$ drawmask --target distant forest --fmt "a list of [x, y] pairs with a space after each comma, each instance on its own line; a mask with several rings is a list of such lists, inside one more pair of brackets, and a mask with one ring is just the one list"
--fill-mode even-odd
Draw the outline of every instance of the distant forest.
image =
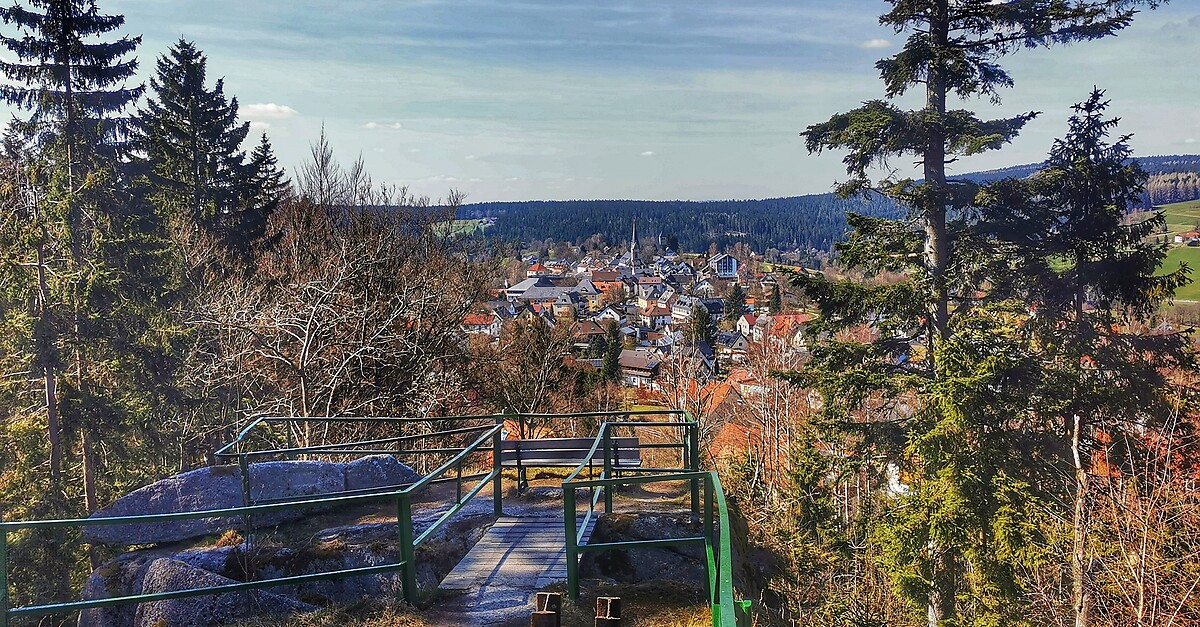
[[[706, 251], [714, 242], [720, 250], [741, 241], [757, 251], [776, 250], [829, 251], [847, 233], [846, 212], [853, 212], [880, 217], [899, 217], [904, 210], [886, 198], [842, 199], [830, 193], [760, 200], [692, 201], [579, 200], [475, 203], [459, 207], [459, 219], [496, 218], [495, 226], [487, 230], [488, 235], [510, 241], [561, 240], [579, 243], [599, 233], [611, 244], [629, 242], [632, 222], [636, 217], [639, 239], [662, 236], [664, 242], [677, 242], [682, 251]], [[1150, 174], [1143, 203], [1157, 205], [1200, 198], [1200, 155], [1177, 155], [1138, 158], [1143, 168]], [[1036, 171], [1041, 164], [1031, 164], [967, 174], [957, 177], [984, 183], [1007, 177], [1024, 177]]]

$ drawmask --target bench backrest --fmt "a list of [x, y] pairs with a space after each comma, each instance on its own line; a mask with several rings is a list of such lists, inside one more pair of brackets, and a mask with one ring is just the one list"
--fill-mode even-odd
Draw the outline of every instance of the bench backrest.
[[[525, 466], [536, 466], [540, 464], [562, 465], [567, 464], [577, 465], [587, 461], [587, 454], [595, 442], [594, 438], [540, 438], [524, 440], [501, 440], [501, 465], [515, 465], [518, 461]], [[638, 437], [618, 437], [611, 440], [616, 462], [621, 465], [641, 465], [641, 451]], [[591, 461], [597, 464], [603, 464], [604, 454], [602, 445], [596, 449]]]

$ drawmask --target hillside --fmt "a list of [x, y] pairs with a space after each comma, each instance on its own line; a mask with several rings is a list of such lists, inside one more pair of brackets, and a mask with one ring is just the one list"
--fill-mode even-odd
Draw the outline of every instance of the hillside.
[[[630, 239], [632, 222], [637, 219], [639, 237], [663, 237], [665, 242], [676, 242], [683, 251], [704, 251], [714, 242], [720, 248], [742, 241], [760, 252], [770, 248], [826, 251], [843, 238], [847, 228], [845, 214], [850, 211], [878, 217], [898, 217], [903, 210], [885, 198], [843, 200], [830, 193], [758, 200], [692, 201], [577, 200], [473, 203], [459, 208], [458, 217], [462, 219], [496, 218], [495, 226], [487, 230], [489, 236], [525, 242], [548, 239], [579, 242], [600, 233], [608, 243], [624, 245]], [[1150, 174], [1144, 203], [1157, 205], [1200, 198], [1200, 155], [1172, 155], [1138, 158], [1143, 168]], [[1026, 164], [1008, 168], [964, 174], [960, 178], [983, 183], [1009, 177], [1024, 177], [1036, 171], [1041, 164]]]

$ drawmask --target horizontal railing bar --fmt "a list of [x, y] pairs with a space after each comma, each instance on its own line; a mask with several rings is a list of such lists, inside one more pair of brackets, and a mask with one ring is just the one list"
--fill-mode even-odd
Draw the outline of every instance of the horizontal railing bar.
[[109, 526], [207, 518], [218, 518], [242, 516], [269, 512], [322, 507], [326, 505], [378, 501], [397, 498], [399, 491], [355, 496], [341, 496], [330, 498], [320, 498], [294, 502], [246, 506], [220, 509], [113, 517], [104, 517], [27, 521], [12, 521], [0, 522], [0, 531], [13, 531], [25, 529], [68, 527], [88, 527]]
[[[315, 453], [307, 453], [310, 455], [416, 455], [442, 453], [456, 453], [462, 451], [461, 447], [453, 448], [408, 449], [363, 449], [341, 450], [322, 450]], [[279, 454], [289, 454], [291, 452]]]
[[704, 537], [686, 537], [682, 538], [650, 539], [614, 542], [581, 544], [578, 548], [582, 551], [587, 550], [620, 550], [636, 548], [659, 547], [663, 546], [682, 545], [707, 542]]
[[[625, 477], [564, 482], [566, 488], [578, 488], [645, 484], [649, 483], [681, 481], [706, 478], [710, 473], [703, 471], [676, 473], [668, 475], [654, 475], [638, 477]], [[621, 469], [623, 473], [629, 469]]]
[[377, 416], [364, 416], [360, 417], [350, 416], [311, 416], [307, 417], [299, 416], [267, 416], [259, 419], [265, 422], [408, 422], [412, 423], [419, 422], [437, 422], [480, 419], [493, 419], [505, 416], [501, 414], [487, 414], [485, 415], [449, 416], [421, 417]]
[[408, 488], [406, 492], [411, 493], [422, 488], [429, 483], [436, 477], [448, 471], [468, 455], [477, 451], [483, 442], [487, 442], [497, 433], [501, 430], [503, 425], [496, 424], [472, 443], [464, 448], [461, 452]]
[[639, 442], [638, 447], [640, 449], [661, 449], [676, 448], [683, 449], [687, 447], [687, 444], [677, 443], [643, 443]]
[[121, 605], [129, 603], [140, 603], [268, 588], [323, 580], [392, 572], [401, 569], [405, 563], [399, 563], [356, 568], [330, 572], [300, 575], [260, 581], [245, 582], [202, 588], [73, 602], [9, 609], [8, 614], [14, 617], [47, 615], [61, 612]]
[[692, 472], [687, 468], [659, 468], [635, 466], [627, 466], [614, 464], [614, 468], [621, 470], [622, 473], [633, 472], [646, 472], [669, 473]]
[[294, 455], [324, 452], [328, 454], [328, 449], [366, 445], [385, 444], [389, 443], [425, 439], [439, 436], [452, 435], [484, 430], [494, 427], [496, 425], [478, 425], [474, 426], [447, 430], [426, 434], [417, 434], [351, 442], [329, 444], [304, 447], [296, 447], [255, 451], [249, 451], [242, 453], [229, 453], [220, 456], [227, 457], [238, 457], [242, 455], [249, 457], [263, 456], [277, 454], [290, 454]]
[[458, 501], [415, 539], [413, 543], [414, 548], [422, 542], [439, 527], [443, 524], [463, 507], [489, 483], [499, 471], [495, 470], [486, 473], [486, 477], [475, 486]]
[[686, 412], [682, 410], [659, 409], [661, 410], [629, 411], [611, 411], [579, 412], [556, 414], [534, 413], [518, 413], [505, 415], [506, 418], [517, 418], [521, 417], [530, 418], [556, 418], [589, 417], [624, 416], [647, 415], [676, 415], [685, 414]]

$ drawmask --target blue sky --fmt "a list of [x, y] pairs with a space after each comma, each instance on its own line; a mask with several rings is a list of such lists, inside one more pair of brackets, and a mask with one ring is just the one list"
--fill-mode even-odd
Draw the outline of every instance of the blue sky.
[[[878, 0], [631, 0], [203, 0], [100, 0], [102, 10], [126, 14], [128, 31], [145, 37], [140, 54], [144, 71], [182, 34], [208, 53], [210, 76], [225, 76], [227, 91], [239, 97], [244, 115], [271, 136], [285, 166], [297, 166], [324, 123], [336, 152], [345, 163], [361, 154], [374, 176], [436, 198], [456, 187], [472, 201], [570, 198], [708, 199], [784, 196], [827, 191], [843, 174], [838, 155], [808, 156], [799, 131], [882, 93], [873, 62], [897, 50], [901, 38], [876, 22], [886, 3]], [[1051, 50], [1024, 51], [1006, 61], [1016, 83], [998, 108], [981, 99], [967, 104], [990, 117], [1037, 109], [1044, 112], [1008, 150], [962, 162], [962, 170], [980, 169], [1040, 160], [1064, 125], [1070, 104], [1083, 99], [1094, 84], [1107, 89], [1138, 154], [1200, 153], [1200, 84], [1193, 67], [1200, 54], [1200, 2], [1177, 0], [1163, 9], [1145, 13], [1119, 37]]]

